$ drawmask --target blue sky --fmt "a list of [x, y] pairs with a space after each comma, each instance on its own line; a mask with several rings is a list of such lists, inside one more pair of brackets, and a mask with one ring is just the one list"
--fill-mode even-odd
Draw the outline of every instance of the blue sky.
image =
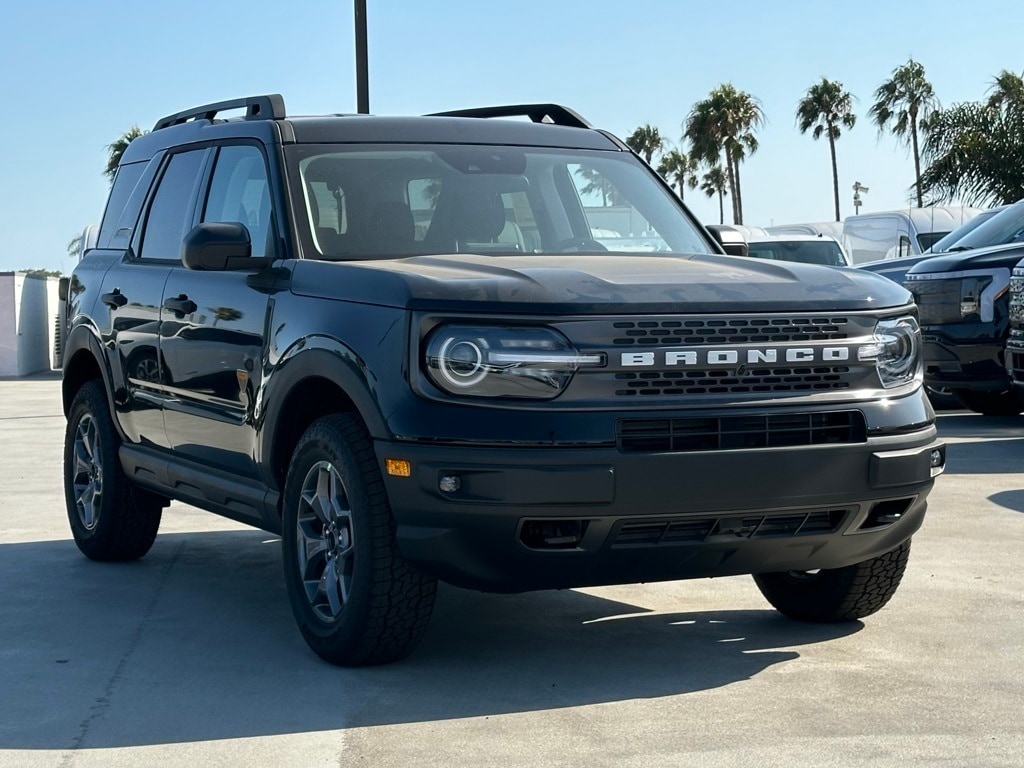
[[[571, 106], [595, 124], [623, 137], [644, 122], [676, 141], [689, 108], [717, 85], [727, 81], [759, 98], [769, 121], [759, 134], [761, 148], [742, 168], [746, 223], [764, 225], [832, 218], [832, 192], [827, 143], [798, 133], [793, 119], [798, 98], [822, 75], [841, 81], [857, 98], [858, 125], [837, 144], [843, 217], [852, 213], [852, 182], [868, 185], [863, 212], [906, 206], [914, 173], [908, 152], [889, 135], [881, 137], [865, 118], [875, 88], [911, 56], [922, 63], [943, 105], [982, 98], [1000, 69], [1024, 70], [1019, 44], [1021, 3], [997, 0], [967, 11], [961, 2], [828, 2], [737, 0], [727, 4], [650, 0], [646, 3], [552, 0], [411, 2], [368, 0], [371, 111], [380, 114], [410, 114], [490, 104], [553, 101]], [[39, 268], [71, 270], [64, 244], [87, 224], [99, 221], [108, 187], [102, 174], [106, 145], [134, 123], [148, 130], [160, 116], [199, 104], [258, 93], [282, 92], [290, 114], [354, 112], [353, 16], [351, 0], [307, 0], [289, 5], [255, 0], [185, 0], [139, 4], [36, 1], [5, 4], [0, 14], [0, 89], [8, 112], [0, 124], [1, 270]], [[717, 202], [690, 191], [686, 200], [704, 222], [717, 222]]]

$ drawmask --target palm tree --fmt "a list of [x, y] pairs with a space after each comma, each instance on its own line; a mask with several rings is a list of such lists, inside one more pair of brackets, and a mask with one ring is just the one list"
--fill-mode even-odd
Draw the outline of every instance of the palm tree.
[[893, 70], [891, 78], [883, 83], [875, 92], [875, 102], [869, 111], [869, 117], [883, 134], [887, 128], [899, 139], [907, 141], [908, 132], [915, 163], [915, 181], [918, 208], [923, 206], [919, 143], [919, 130], [927, 121], [929, 114], [939, 106], [932, 86], [925, 76], [924, 66], [910, 58], [907, 63]]
[[928, 166], [920, 177], [919, 194], [935, 194], [941, 199], [961, 199], [969, 203], [984, 204], [1004, 204], [1014, 202], [1024, 197], [1024, 77], [1004, 70], [995, 79], [988, 101], [957, 104], [948, 109], [937, 109], [932, 113], [924, 130], [923, 150]]
[[644, 124], [636, 129], [626, 138], [625, 142], [633, 151], [642, 156], [648, 164], [652, 164], [653, 156], [664, 148], [665, 142], [658, 129], [648, 124]]
[[828, 138], [831, 158], [834, 193], [835, 217], [836, 222], [841, 221], [840, 210], [838, 177], [835, 142], [841, 135], [841, 126], [852, 129], [856, 121], [856, 117], [852, 112], [853, 96], [848, 92], [843, 90], [843, 83], [822, 77], [821, 81], [812, 85], [798, 104], [796, 117], [798, 128], [804, 134], [813, 127], [812, 136], [815, 141], [825, 134]]
[[697, 162], [681, 150], [671, 150], [663, 155], [657, 167], [657, 172], [668, 182], [677, 186], [680, 199], [684, 199], [684, 189], [687, 185], [691, 189], [696, 189], [698, 182], [696, 176]]
[[105, 168], [104, 173], [112, 183], [119, 165], [122, 157], [128, 146], [133, 140], [147, 133], [143, 131], [137, 125], [133, 125], [117, 139], [106, 147], [109, 153], [108, 160]]
[[740, 164], [747, 155], [756, 152], [759, 146], [753, 131], [764, 123], [764, 114], [759, 100], [727, 83], [712, 90], [707, 98], [694, 105], [684, 125], [685, 136], [690, 140], [695, 155], [712, 166], [723, 160], [732, 198], [734, 223], [743, 224]]
[[994, 79], [987, 105], [997, 109], [1003, 109], [1010, 113], [1017, 114], [1024, 114], [1024, 74], [1018, 75], [1007, 70], [1002, 70]]
[[581, 165], [575, 172], [581, 178], [588, 182], [579, 189], [580, 195], [601, 195], [601, 207], [615, 206], [623, 204], [623, 199], [616, 186], [597, 170]]
[[724, 207], [723, 198], [728, 192], [726, 175], [723, 171], [720, 165], [714, 165], [703, 175], [700, 187], [709, 198], [718, 195], [720, 216], [720, 224], [724, 224]]

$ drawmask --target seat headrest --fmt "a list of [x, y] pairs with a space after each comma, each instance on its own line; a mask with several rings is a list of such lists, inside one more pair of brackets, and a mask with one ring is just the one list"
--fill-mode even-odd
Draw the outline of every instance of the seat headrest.
[[453, 227], [456, 239], [460, 242], [475, 242], [480, 243], [493, 241], [505, 227], [506, 219], [505, 209], [501, 196], [496, 193], [483, 193], [466, 190], [459, 193], [456, 198]]

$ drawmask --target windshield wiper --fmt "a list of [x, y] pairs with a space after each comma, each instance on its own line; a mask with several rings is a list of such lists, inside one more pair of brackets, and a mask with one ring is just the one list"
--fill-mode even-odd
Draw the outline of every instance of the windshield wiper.
[[968, 250], [972, 249], [972, 246], [954, 246], [946, 250], [947, 253], [959, 252]]

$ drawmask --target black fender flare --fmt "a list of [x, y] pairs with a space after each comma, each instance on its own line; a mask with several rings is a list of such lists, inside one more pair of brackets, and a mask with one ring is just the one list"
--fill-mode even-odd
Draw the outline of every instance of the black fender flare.
[[[89, 354], [94, 360], [99, 370], [112, 415], [116, 412], [111, 373], [101, 340], [96, 329], [87, 323], [80, 323], [71, 330], [64, 346], [63, 357], [62, 403], [65, 416], [68, 412], [74, 396], [71, 387], [74, 381], [68, 374], [71, 363], [77, 359], [79, 353]], [[115, 417], [114, 425], [123, 439], [124, 435]]]
[[257, 441], [257, 462], [262, 468], [268, 481], [273, 482], [274, 451], [279, 430], [282, 409], [294, 389], [304, 381], [313, 378], [326, 379], [343, 391], [352, 403], [372, 438], [387, 439], [392, 437], [380, 408], [372, 381], [364, 362], [352, 349], [333, 338], [321, 336], [305, 338], [293, 344], [273, 367], [272, 372], [265, 378], [262, 395], [265, 406], [262, 413], [256, 416], [259, 434]]

